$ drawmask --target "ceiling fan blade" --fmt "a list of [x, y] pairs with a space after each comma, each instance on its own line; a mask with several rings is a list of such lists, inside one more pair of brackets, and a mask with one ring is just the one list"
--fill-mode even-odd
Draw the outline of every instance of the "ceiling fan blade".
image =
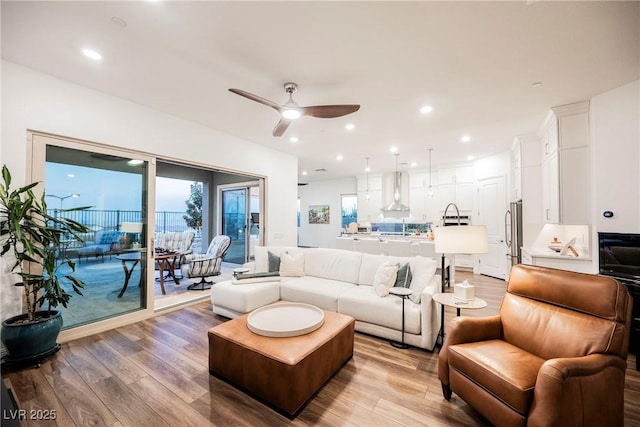
[[339, 117], [350, 114], [359, 110], [360, 105], [324, 105], [320, 106], [310, 106], [301, 108], [304, 116], [319, 118], [334, 118]]
[[286, 119], [283, 116], [277, 124], [273, 131], [273, 135], [274, 137], [278, 137], [282, 136], [291, 123], [293, 121], [290, 119]]
[[264, 98], [258, 96], [242, 90], [233, 88], [230, 88], [229, 91], [236, 94], [244, 97], [267, 106], [271, 107], [280, 112], [281, 112], [282, 108], [280, 105], [273, 102]]

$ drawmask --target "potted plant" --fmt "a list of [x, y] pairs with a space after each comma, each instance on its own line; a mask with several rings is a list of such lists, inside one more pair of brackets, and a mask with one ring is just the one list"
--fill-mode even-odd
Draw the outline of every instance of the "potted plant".
[[26, 313], [9, 318], [2, 322], [2, 342], [9, 352], [5, 362], [26, 363], [36, 362], [58, 350], [57, 338], [62, 326], [61, 312], [54, 310], [60, 304], [66, 308], [71, 296], [61, 285], [65, 282], [70, 283], [74, 292], [82, 296], [83, 282], [71, 274], [75, 271], [75, 263], [68, 259], [59, 259], [58, 254], [63, 239], [80, 240], [79, 233], [84, 233], [88, 231], [87, 227], [73, 220], [62, 216], [63, 212], [89, 209], [85, 207], [60, 210], [60, 214], [52, 215], [48, 214], [44, 194], [39, 199], [32, 190], [39, 183], [33, 183], [11, 190], [11, 175], [7, 167], [3, 165], [0, 187], [0, 255], [9, 267], [9, 272], [16, 282], [11, 284], [23, 288], [23, 300], [26, 306]]

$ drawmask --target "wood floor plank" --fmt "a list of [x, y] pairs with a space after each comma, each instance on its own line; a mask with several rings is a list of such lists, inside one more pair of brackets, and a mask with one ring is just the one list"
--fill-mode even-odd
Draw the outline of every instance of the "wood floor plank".
[[108, 378], [114, 375], [109, 370], [84, 347], [84, 342], [95, 340], [95, 337], [89, 337], [84, 341], [80, 340], [76, 341], [72, 341], [63, 345], [68, 351], [65, 350], [64, 357], [67, 363], [75, 369], [85, 382], [89, 383], [97, 382]]
[[174, 393], [152, 377], [147, 376], [129, 384], [129, 388], [169, 424], [173, 426], [196, 427], [214, 426], [214, 424], [181, 399], [176, 399]]
[[206, 380], [209, 392], [192, 403], [192, 407], [217, 425], [222, 426], [232, 425], [237, 426], [256, 426], [305, 425], [301, 420], [292, 421], [233, 386], [208, 374], [208, 378], [200, 377], [196, 379], [200, 384]]
[[133, 340], [124, 334], [117, 330], [111, 330], [109, 331], [103, 332], [97, 335], [97, 338], [105, 342], [116, 351], [125, 356], [131, 355], [143, 350], [144, 349], [139, 343], [140, 340]]
[[[207, 393], [207, 390], [203, 388], [193, 381], [192, 378], [185, 375], [177, 368], [173, 367], [170, 362], [165, 361], [156, 356], [153, 352], [144, 350], [129, 357], [130, 359], [138, 365], [148, 374], [172, 390], [176, 396], [188, 403]], [[208, 373], [208, 370], [203, 368], [203, 374]]]
[[165, 427], [169, 425], [153, 410], [129, 387], [114, 376], [91, 384], [92, 389], [118, 419], [123, 426], [127, 426], [135, 427], [144, 426]]
[[87, 341], [85, 346], [89, 352], [117, 377], [126, 384], [133, 382], [148, 375], [145, 371], [135, 364], [128, 358], [119, 352], [107, 342], [103, 340], [98, 340], [91, 342]]
[[[148, 320], [66, 344], [39, 369], [30, 368], [12, 372], [3, 372], [3, 380], [12, 389], [20, 406], [62, 408], [64, 414], [52, 424], [65, 427], [76, 425], [107, 425], [115, 427], [206, 425], [225, 426], [407, 426], [488, 426], [487, 422], [472, 408], [456, 395], [449, 402], [443, 398], [437, 374], [437, 353], [414, 348], [402, 350], [391, 347], [387, 340], [356, 332], [353, 357], [323, 386], [294, 420], [289, 419], [231, 385], [209, 374], [207, 330], [227, 320], [213, 314], [210, 302], [202, 302], [184, 309], [166, 313]], [[468, 280], [476, 286], [476, 295], [488, 302], [487, 308], [480, 310], [462, 310], [462, 315], [478, 317], [497, 314], [505, 289], [506, 282], [466, 272], [456, 272], [456, 281]], [[635, 370], [636, 355], [629, 354], [625, 382], [625, 427], [640, 427], [640, 372]], [[456, 315], [455, 308], [445, 310], [445, 331]]]
[[53, 390], [48, 390], [39, 394], [36, 398], [25, 401], [23, 401], [21, 409], [25, 410], [27, 424], [31, 427], [72, 427], [78, 425], [72, 419], [67, 412], [66, 405], [58, 398]]
[[118, 421], [113, 414], [104, 404], [93, 391], [82, 379], [74, 369], [68, 366], [57, 368], [51, 365], [43, 365], [41, 371], [49, 383], [59, 399], [65, 403], [65, 407], [70, 417], [76, 425], [83, 426], [87, 425], [94, 426], [109, 426]]

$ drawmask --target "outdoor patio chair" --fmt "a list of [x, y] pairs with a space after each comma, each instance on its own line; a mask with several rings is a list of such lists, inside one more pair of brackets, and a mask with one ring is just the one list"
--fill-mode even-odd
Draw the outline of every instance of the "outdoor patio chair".
[[109, 230], [105, 231], [98, 231], [96, 234], [95, 241], [85, 241], [85, 246], [78, 248], [78, 262], [80, 262], [83, 257], [87, 258], [94, 257], [101, 257], [102, 262], [104, 262], [104, 255], [108, 255], [110, 256], [118, 251], [120, 247], [120, 240], [123, 234], [122, 232], [115, 230]]
[[196, 234], [192, 231], [185, 231], [183, 232], [172, 232], [158, 233], [156, 237], [156, 248], [161, 248], [165, 250], [179, 253], [174, 266], [176, 272], [181, 272], [180, 268], [185, 261], [187, 255], [191, 254], [192, 250], [191, 248]]
[[205, 290], [210, 288], [213, 282], [206, 281], [206, 277], [220, 275], [222, 262], [223, 258], [231, 243], [229, 236], [221, 235], [217, 235], [211, 242], [206, 253], [186, 256], [181, 271], [184, 278], [201, 278], [200, 282], [188, 286], [188, 290]]

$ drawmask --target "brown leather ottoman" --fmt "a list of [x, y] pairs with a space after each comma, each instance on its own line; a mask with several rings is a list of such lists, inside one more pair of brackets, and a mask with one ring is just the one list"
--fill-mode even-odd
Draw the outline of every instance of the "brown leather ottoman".
[[355, 321], [352, 317], [324, 310], [324, 324], [318, 329], [308, 334], [295, 337], [277, 338], [266, 337], [251, 332], [246, 326], [247, 314], [219, 325], [208, 331], [209, 343], [209, 365], [210, 373], [232, 383], [291, 417], [295, 416], [303, 406], [317, 391], [353, 354]]

